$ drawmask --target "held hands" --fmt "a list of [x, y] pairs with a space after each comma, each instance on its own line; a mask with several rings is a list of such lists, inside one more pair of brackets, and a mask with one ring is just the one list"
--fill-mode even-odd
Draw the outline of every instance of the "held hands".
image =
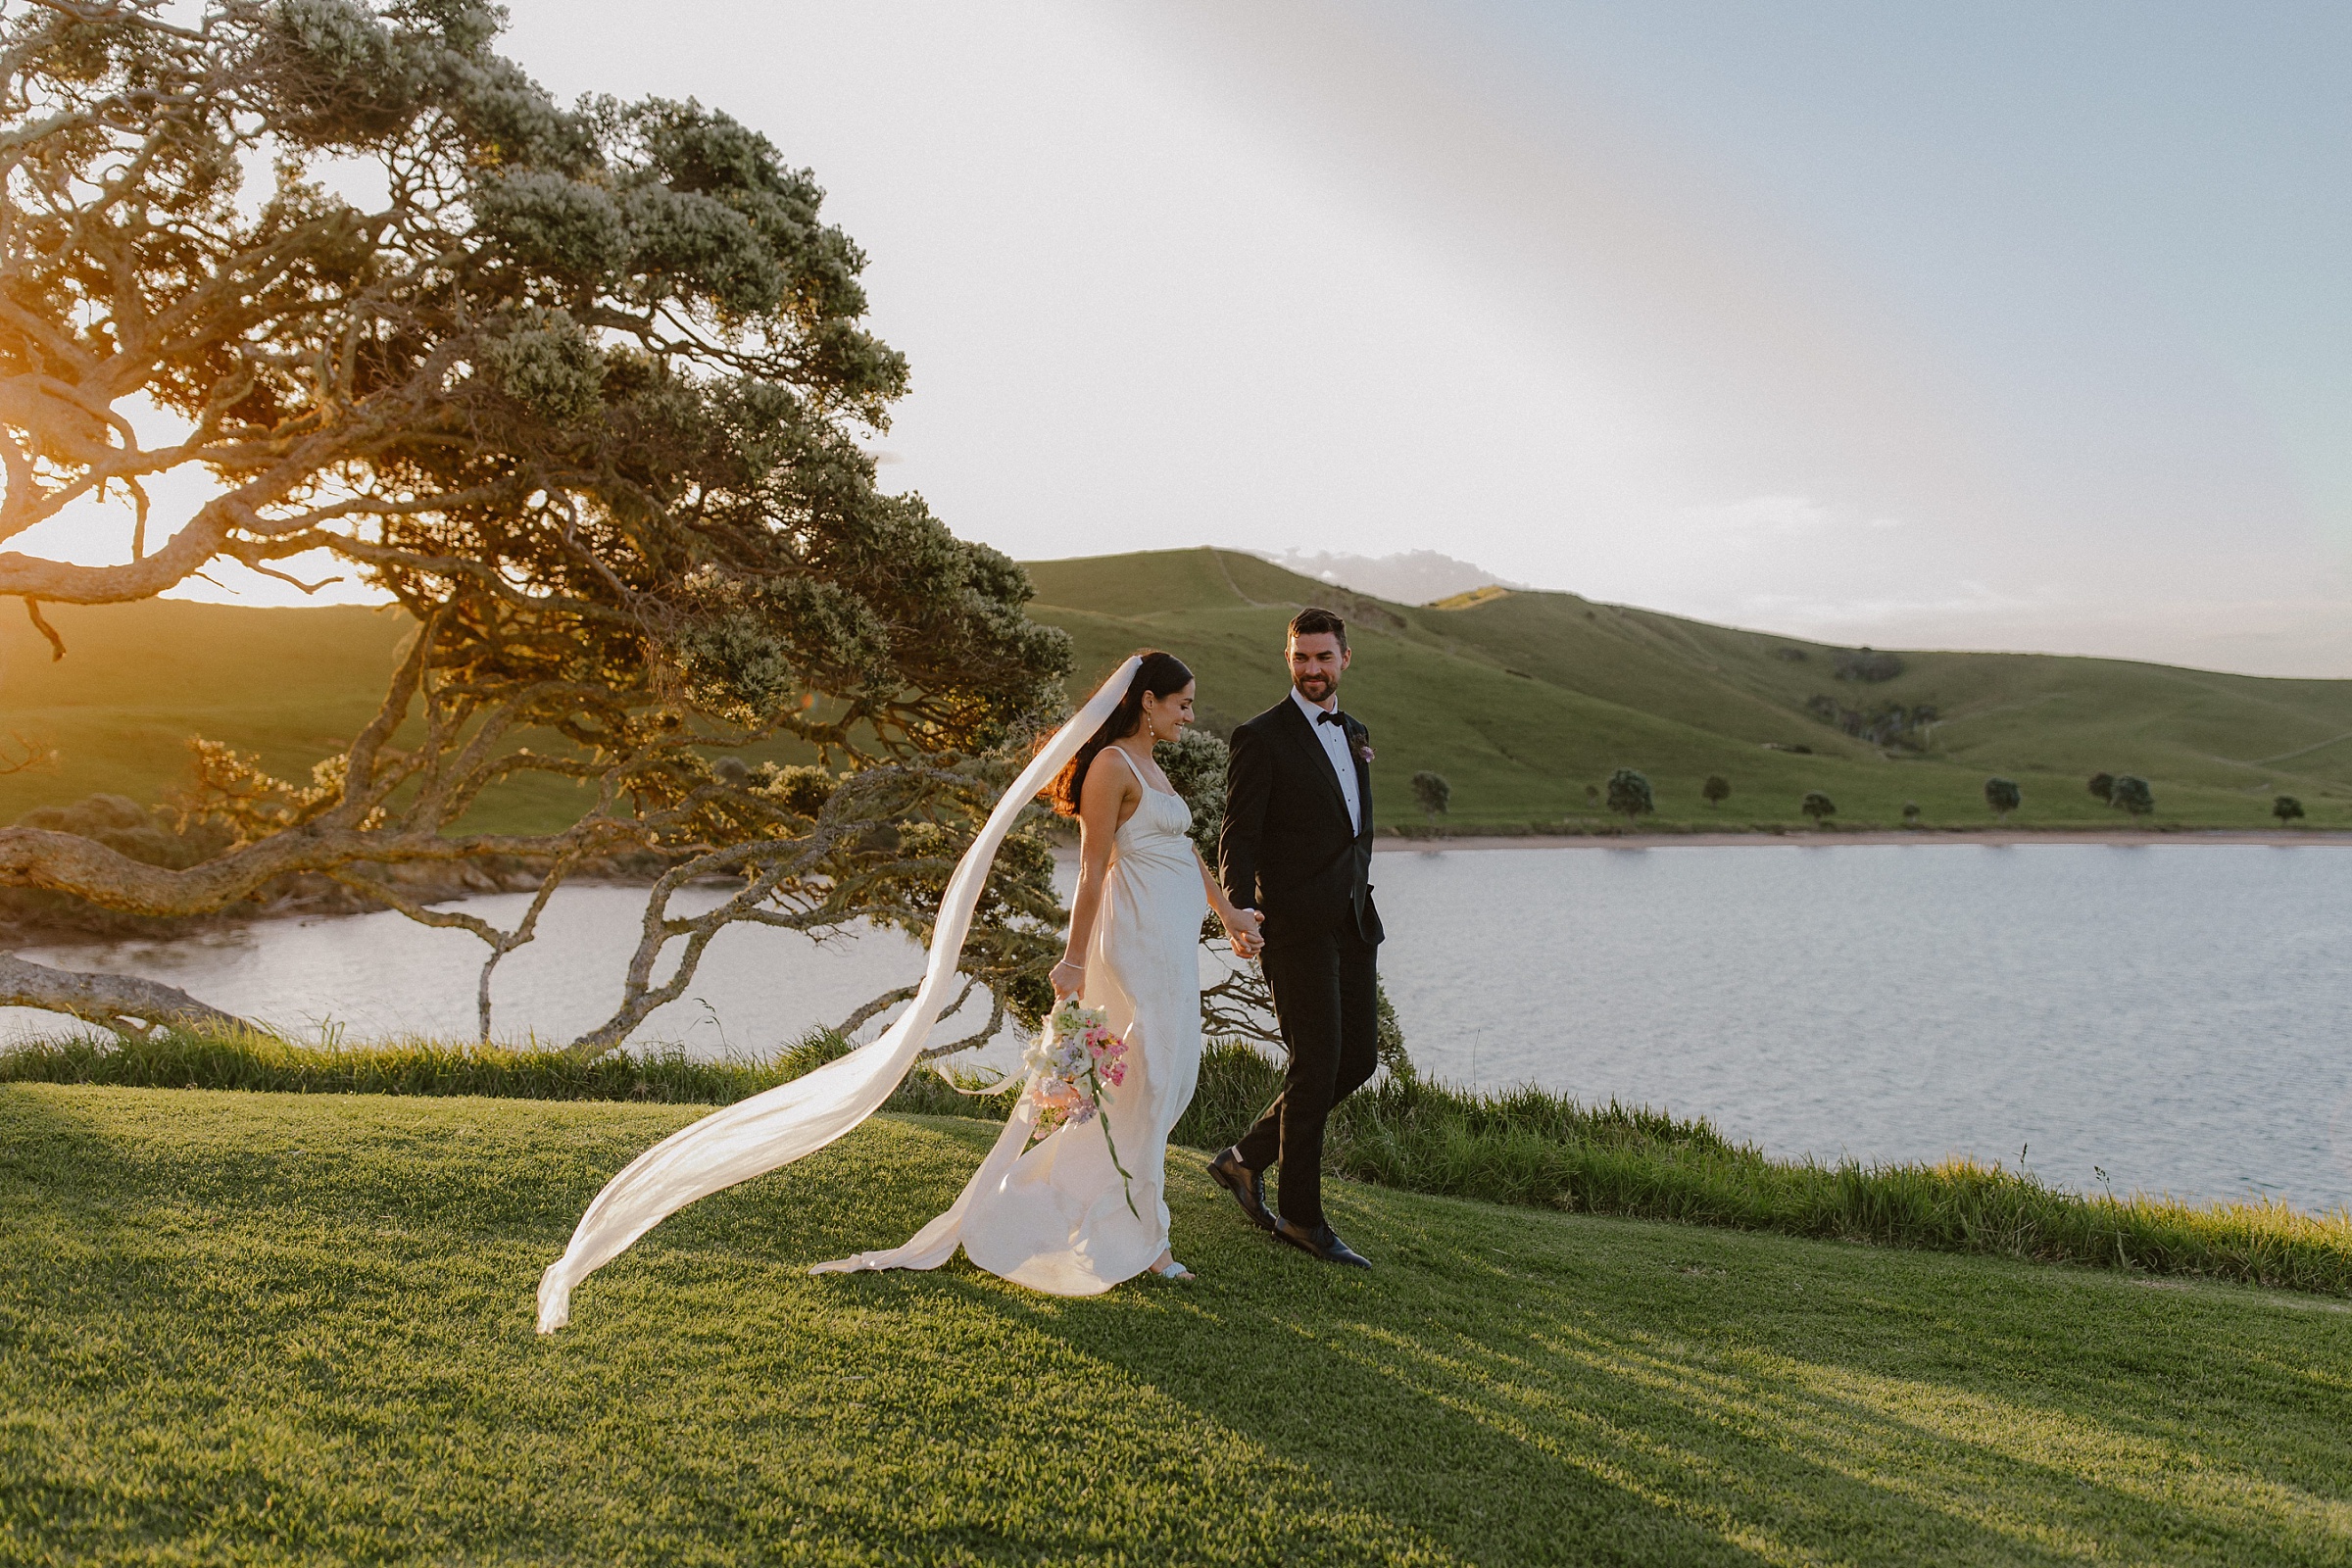
[[1263, 940], [1261, 935], [1262, 915], [1256, 909], [1234, 909], [1220, 912], [1220, 918], [1234, 952], [1243, 958], [1254, 958], [1263, 949]]

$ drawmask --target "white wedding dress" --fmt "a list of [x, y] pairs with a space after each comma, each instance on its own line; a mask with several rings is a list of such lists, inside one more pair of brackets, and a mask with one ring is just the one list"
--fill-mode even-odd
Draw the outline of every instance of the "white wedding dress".
[[[1130, 1030], [1127, 1082], [1104, 1098], [1122, 1159], [1134, 1176], [1134, 1216], [1096, 1123], [1059, 1130], [1023, 1155], [1036, 1116], [1024, 1093], [998, 1143], [955, 1205], [900, 1250], [818, 1265], [818, 1269], [939, 1266], [961, 1245], [982, 1266], [1041, 1290], [1094, 1295], [1148, 1266], [1166, 1245], [1167, 1213], [1161, 1192], [1165, 1138], [1194, 1092], [1200, 1054], [1197, 941], [1206, 900], [1188, 838], [1189, 810], [1180, 798], [1146, 787], [1145, 801], [1116, 835], [1108, 900], [1090, 943], [1086, 1001], [1107, 1010], [1112, 1028]], [[614, 1176], [588, 1206], [564, 1252], [544, 1273], [538, 1289], [538, 1331], [551, 1334], [568, 1324], [572, 1290], [663, 1219], [692, 1201], [798, 1159], [846, 1134], [877, 1109], [913, 1065], [955, 988], [957, 961], [993, 858], [1017, 817], [1118, 706], [1141, 662], [1131, 657], [1030, 760], [992, 811], [945, 889], [922, 980], [904, 1013], [876, 1040], [807, 1074], [714, 1112], [658, 1143]]]
[[[1127, 1041], [1125, 1081], [1103, 1095], [1104, 1114], [1129, 1180], [1114, 1166], [1101, 1121], [1062, 1126], [1026, 1150], [1034, 1116], [1020, 1108], [954, 1205], [901, 1248], [815, 1265], [813, 1272], [938, 1267], [960, 1246], [974, 1264], [1005, 1279], [1052, 1295], [1097, 1295], [1150, 1267], [1169, 1245], [1169, 1215], [1164, 1197], [1164, 1154], [1168, 1137], [1196, 1090], [1201, 1049], [1198, 949], [1207, 901], [1191, 838], [1191, 811], [1182, 799], [1139, 778], [1143, 801], [1116, 832], [1104, 895], [1088, 947], [1083, 1002], [1105, 1012], [1109, 1028]], [[1093, 766], [1116, 766], [1129, 760], [1117, 747], [1104, 747]]]

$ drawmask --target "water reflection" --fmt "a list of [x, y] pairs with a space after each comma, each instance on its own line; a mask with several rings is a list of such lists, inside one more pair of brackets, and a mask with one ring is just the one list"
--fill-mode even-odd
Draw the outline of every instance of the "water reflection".
[[[1493, 1085], [1524, 1081], [1700, 1114], [1778, 1152], [1934, 1159], [1955, 1152], [2030, 1164], [2054, 1182], [2087, 1189], [2102, 1165], [2117, 1186], [2229, 1198], [2269, 1191], [2311, 1208], [2352, 1202], [2345, 1109], [2352, 1102], [2346, 851], [2237, 846], [1777, 846], [1384, 854], [1374, 867], [1390, 937], [1383, 967], [1417, 1059], [1439, 1076]], [[388, 915], [277, 923], [194, 942], [49, 950], [27, 957], [167, 978], [219, 1004], [299, 1029], [469, 1036], [479, 944]], [[735, 927], [714, 940], [686, 998], [657, 1012], [635, 1038], [679, 1043], [700, 1054], [765, 1054], [921, 972], [920, 950], [891, 931], [820, 946], [785, 933]], [[500, 1035], [564, 1040], [609, 1015], [643, 905], [639, 889], [579, 887], [551, 905], [540, 941], [505, 960], [495, 990]], [[0, 1011], [0, 1028], [18, 1034], [55, 1019]], [[519, 911], [517, 896], [472, 902], [493, 919]]]
[[[137, 973], [175, 984], [213, 1004], [310, 1038], [339, 1030], [353, 1040], [409, 1034], [469, 1040], [476, 1033], [475, 987], [485, 946], [466, 932], [420, 926], [394, 912], [340, 918], [258, 923], [192, 940], [26, 950], [24, 956], [62, 966]], [[631, 1037], [633, 1044], [678, 1044], [697, 1055], [768, 1055], [814, 1026], [839, 1022], [867, 1000], [921, 975], [923, 951], [898, 931], [868, 930], [820, 943], [797, 934], [740, 925], [725, 929], [711, 941], [684, 997], [655, 1011]], [[563, 889], [542, 915], [538, 939], [504, 959], [493, 982], [493, 1033], [502, 1040], [564, 1043], [608, 1018], [619, 1003], [621, 977], [636, 942], [647, 895], [639, 887], [583, 885]], [[515, 893], [468, 900], [462, 906], [503, 926], [520, 916], [529, 896]], [[58, 1019], [24, 1009], [0, 1009], [0, 1029], [14, 1035], [55, 1027]], [[682, 915], [701, 911], [723, 895], [691, 888], [672, 902]], [[966, 1030], [986, 1021], [976, 1004]]]

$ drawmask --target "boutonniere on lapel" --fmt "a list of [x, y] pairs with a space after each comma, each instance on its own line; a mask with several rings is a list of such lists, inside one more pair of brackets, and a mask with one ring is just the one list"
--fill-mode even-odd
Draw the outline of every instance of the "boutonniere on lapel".
[[1367, 766], [1374, 761], [1376, 754], [1369, 742], [1369, 730], [1357, 724], [1350, 737], [1355, 754]]

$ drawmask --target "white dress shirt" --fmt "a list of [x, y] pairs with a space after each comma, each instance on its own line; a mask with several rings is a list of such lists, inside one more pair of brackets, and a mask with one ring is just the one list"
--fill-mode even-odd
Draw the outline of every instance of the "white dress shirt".
[[1363, 825], [1355, 763], [1342, 724], [1319, 722], [1327, 710], [1306, 699], [1293, 686], [1289, 696], [1306, 717], [1332, 765], [1343, 794], [1350, 823], [1360, 833]]

